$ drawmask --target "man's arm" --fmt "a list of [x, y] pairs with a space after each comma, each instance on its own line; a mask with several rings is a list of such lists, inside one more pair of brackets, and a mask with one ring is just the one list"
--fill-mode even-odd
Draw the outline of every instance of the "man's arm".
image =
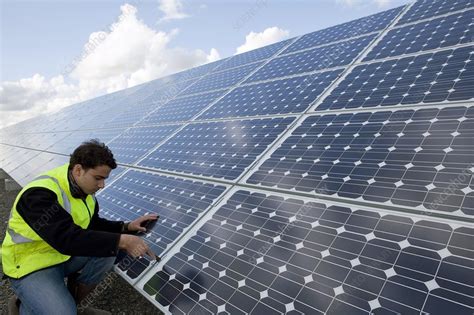
[[117, 256], [120, 234], [102, 231], [90, 230], [86, 230], [75, 224], [70, 214], [59, 204], [56, 194], [48, 189], [35, 187], [27, 190], [23, 193], [18, 202], [16, 207], [19, 214], [25, 221], [42, 239], [59, 252], [66, 255], [75, 256], [93, 256], [98, 257]]

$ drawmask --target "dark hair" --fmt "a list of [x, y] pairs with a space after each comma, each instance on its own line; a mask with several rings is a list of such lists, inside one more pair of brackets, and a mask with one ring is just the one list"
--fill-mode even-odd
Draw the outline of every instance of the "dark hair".
[[108, 165], [111, 169], [115, 169], [117, 166], [116, 162], [110, 149], [103, 143], [96, 139], [92, 139], [84, 142], [79, 146], [78, 146], [70, 156], [69, 168], [72, 168], [74, 165], [79, 164], [86, 170], [92, 168], [102, 165]]

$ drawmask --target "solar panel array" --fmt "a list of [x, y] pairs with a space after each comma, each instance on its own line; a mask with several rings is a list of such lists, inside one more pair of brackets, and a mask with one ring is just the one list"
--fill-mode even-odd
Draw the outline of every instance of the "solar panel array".
[[67, 162], [67, 155], [86, 138], [99, 138], [111, 147], [120, 165], [105, 189], [98, 194], [102, 215], [113, 220], [132, 220], [149, 212], [161, 215], [158, 224], [142, 237], [161, 258], [161, 262], [124, 257], [115, 270], [161, 310], [173, 314], [362, 314], [389, 313], [472, 314], [474, 310], [473, 291], [474, 247], [474, 132], [473, 1], [418, 1], [418, 2], [243, 53], [112, 94], [106, 95], [1, 130], [0, 165], [23, 185], [40, 172]]

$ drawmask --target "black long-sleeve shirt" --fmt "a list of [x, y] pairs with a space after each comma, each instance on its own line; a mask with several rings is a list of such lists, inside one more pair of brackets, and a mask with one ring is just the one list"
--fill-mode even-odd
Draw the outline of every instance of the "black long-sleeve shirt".
[[32, 229], [46, 242], [60, 253], [71, 256], [88, 256], [101, 257], [116, 256], [118, 251], [118, 243], [124, 222], [119, 221], [115, 222], [98, 217], [99, 206], [97, 201], [88, 228], [84, 229], [74, 223], [72, 217], [59, 203], [56, 194], [52, 191], [45, 188], [34, 187], [25, 191], [20, 198], [17, 204], [16, 208], [19, 214]]

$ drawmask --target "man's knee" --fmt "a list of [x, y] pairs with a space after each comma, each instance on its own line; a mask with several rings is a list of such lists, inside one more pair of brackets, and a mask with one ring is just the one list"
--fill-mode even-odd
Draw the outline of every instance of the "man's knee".
[[77, 280], [78, 282], [86, 284], [97, 284], [102, 281], [108, 271], [112, 270], [115, 261], [115, 257], [92, 257], [86, 264], [82, 270], [80, 275]]
[[20, 300], [20, 314], [41, 314], [48, 315], [52, 314], [71, 315], [77, 315], [77, 310], [75, 302], [70, 295], [69, 297], [60, 299], [59, 298], [54, 301], [50, 301], [50, 303], [44, 301], [41, 303], [34, 304], [36, 303], [31, 304], [29, 300]]

